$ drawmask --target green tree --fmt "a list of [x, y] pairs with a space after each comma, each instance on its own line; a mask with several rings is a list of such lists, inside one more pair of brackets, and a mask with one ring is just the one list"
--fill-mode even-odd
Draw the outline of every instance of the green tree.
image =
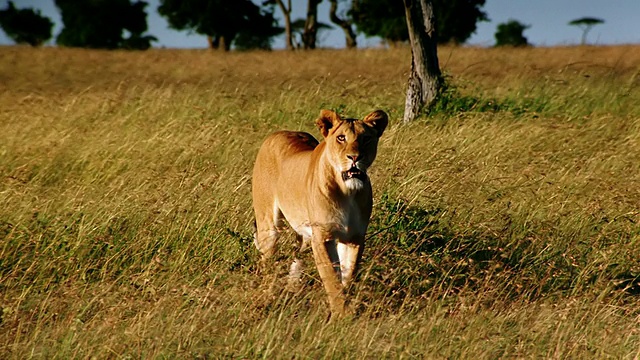
[[35, 47], [41, 45], [52, 37], [52, 32], [53, 22], [47, 17], [41, 15], [39, 11], [35, 11], [32, 9], [16, 9], [12, 1], [9, 1], [6, 9], [0, 10], [0, 26], [8, 36], [18, 44], [25, 43]]
[[586, 38], [589, 31], [596, 25], [604, 23], [604, 20], [598, 18], [588, 17], [584, 17], [582, 18], [576, 19], [569, 22], [569, 25], [580, 27], [583, 32], [581, 39], [581, 45], [586, 45]]
[[[132, 3], [128, 0], [87, 0], [83, 1], [71, 0], [55, 0], [56, 6], [60, 9], [64, 26], [57, 38], [57, 43], [64, 46], [112, 49], [120, 48], [135, 49], [148, 49], [153, 41], [157, 40], [153, 35], [143, 35], [147, 30], [146, 13], [144, 9], [148, 4], [142, 0]], [[124, 37], [125, 31], [129, 33], [128, 37]]]
[[[403, 2], [398, 0], [353, 0], [350, 14], [358, 30], [368, 36], [379, 36], [391, 43], [408, 41], [409, 37], [405, 17], [405, 10]], [[485, 5], [485, 0], [432, 0], [436, 21], [437, 39], [438, 43], [463, 43], [475, 32], [477, 21], [488, 21], [487, 14], [480, 9]]]
[[171, 27], [178, 30], [186, 30], [207, 36], [210, 48], [229, 50], [233, 44], [242, 49], [251, 48], [269, 48], [273, 37], [281, 33], [283, 29], [277, 26], [277, 22], [273, 16], [273, 4], [268, 4], [262, 7], [255, 4], [250, 0], [161, 0], [157, 11], [168, 20]]
[[495, 36], [496, 42], [495, 46], [527, 46], [528, 42], [527, 38], [523, 36], [523, 31], [530, 27], [529, 25], [525, 25], [515, 20], [509, 20], [508, 22], [499, 24], [496, 31]]

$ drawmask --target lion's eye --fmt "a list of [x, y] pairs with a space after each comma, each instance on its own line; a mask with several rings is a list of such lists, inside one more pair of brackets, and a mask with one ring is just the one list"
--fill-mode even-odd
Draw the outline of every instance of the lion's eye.
[[346, 139], [345, 135], [338, 135], [336, 139], [337, 139], [338, 142], [343, 143]]

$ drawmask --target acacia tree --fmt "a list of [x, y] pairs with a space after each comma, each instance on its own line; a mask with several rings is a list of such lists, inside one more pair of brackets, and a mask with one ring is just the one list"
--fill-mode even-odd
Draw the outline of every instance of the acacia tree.
[[596, 25], [604, 23], [604, 20], [598, 18], [588, 17], [584, 17], [582, 18], [576, 19], [569, 22], [569, 25], [578, 27], [582, 29], [583, 33], [581, 39], [581, 45], [586, 45], [586, 37], [589, 31]]
[[0, 10], [0, 26], [8, 36], [18, 44], [25, 43], [35, 47], [41, 45], [52, 37], [52, 32], [53, 22], [47, 17], [41, 15], [40, 12], [32, 9], [16, 9], [12, 1], [9, 1], [6, 9]]
[[[405, 8], [402, 2], [398, 0], [353, 0], [350, 14], [358, 30], [368, 36], [378, 36], [392, 44], [409, 40], [405, 15]], [[486, 0], [432, 0], [434, 14], [437, 20], [438, 43], [463, 43], [475, 32], [477, 22], [489, 20], [482, 10]]]
[[157, 11], [168, 20], [171, 27], [180, 30], [187, 30], [206, 35], [211, 49], [221, 49], [228, 51], [234, 42], [241, 48], [261, 47], [260, 48], [270, 47], [270, 42], [272, 37], [282, 32], [273, 16], [273, 7], [269, 4], [264, 8], [255, 4], [250, 0], [161, 0]]
[[330, 0], [330, 9], [329, 13], [331, 21], [342, 29], [345, 34], [346, 47], [349, 49], [356, 48], [357, 46], [356, 35], [352, 27], [352, 22], [343, 17], [342, 18], [337, 15], [338, 4], [338, 0]]
[[510, 20], [506, 23], [502, 23], [497, 26], [497, 30], [495, 34], [496, 43], [495, 46], [527, 46], [528, 42], [527, 38], [523, 36], [523, 31], [530, 27], [529, 25], [525, 25], [515, 20]]
[[[150, 43], [157, 40], [154, 36], [142, 34], [147, 31], [146, 13], [144, 9], [148, 4], [142, 0], [132, 3], [128, 0], [96, 0], [88, 1], [66, 0], [55, 0], [56, 6], [60, 9], [64, 26], [57, 38], [57, 43], [64, 46], [114, 49], [118, 48], [141, 49], [146, 49], [150, 47]], [[129, 32], [130, 36], [126, 38], [122, 35], [125, 30]]]
[[436, 19], [434, 13], [433, 3], [429, 0], [404, 0], [404, 5], [412, 57], [411, 71], [408, 84], [403, 122], [409, 122], [417, 118], [423, 108], [431, 106], [436, 100], [442, 86], [442, 79], [437, 54], [437, 42]]

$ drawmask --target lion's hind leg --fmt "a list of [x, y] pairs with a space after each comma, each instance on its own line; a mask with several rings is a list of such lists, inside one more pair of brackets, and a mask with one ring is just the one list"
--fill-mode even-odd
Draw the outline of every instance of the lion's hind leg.
[[277, 246], [277, 243], [283, 223], [284, 218], [275, 201], [272, 208], [261, 213], [256, 209], [256, 232], [254, 238], [254, 243], [256, 247], [260, 252], [262, 257], [262, 261], [264, 262], [271, 258], [274, 254]]
[[302, 236], [296, 233], [296, 239], [298, 243], [298, 249], [294, 252], [293, 256], [293, 260], [289, 268], [289, 272], [287, 282], [287, 286], [288, 290], [294, 292], [298, 291], [301, 287], [303, 266], [303, 262], [300, 258], [299, 253], [303, 250], [304, 246], [304, 241]]

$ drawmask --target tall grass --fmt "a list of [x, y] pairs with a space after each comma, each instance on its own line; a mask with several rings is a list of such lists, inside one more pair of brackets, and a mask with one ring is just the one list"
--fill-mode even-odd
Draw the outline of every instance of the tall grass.
[[[439, 54], [452, 89], [432, 114], [404, 127], [400, 125], [409, 57], [408, 49], [222, 54], [201, 51], [155, 50], [140, 53], [9, 47], [0, 49], [0, 352], [1, 358], [338, 358], [517, 358], [635, 358], [640, 356], [640, 215], [640, 92], [638, 88], [640, 49], [632, 46], [522, 49], [441, 48]], [[351, 116], [361, 116], [379, 107], [391, 113], [392, 124], [381, 140], [378, 159], [372, 170], [375, 207], [361, 271], [350, 294], [357, 316], [328, 324], [325, 297], [309, 253], [301, 292], [285, 292], [285, 274], [293, 242], [284, 240], [275, 270], [258, 272], [258, 255], [252, 246], [253, 219], [250, 196], [250, 172], [257, 149], [268, 132], [284, 128], [316, 132], [312, 123], [322, 107], [338, 109]]]

